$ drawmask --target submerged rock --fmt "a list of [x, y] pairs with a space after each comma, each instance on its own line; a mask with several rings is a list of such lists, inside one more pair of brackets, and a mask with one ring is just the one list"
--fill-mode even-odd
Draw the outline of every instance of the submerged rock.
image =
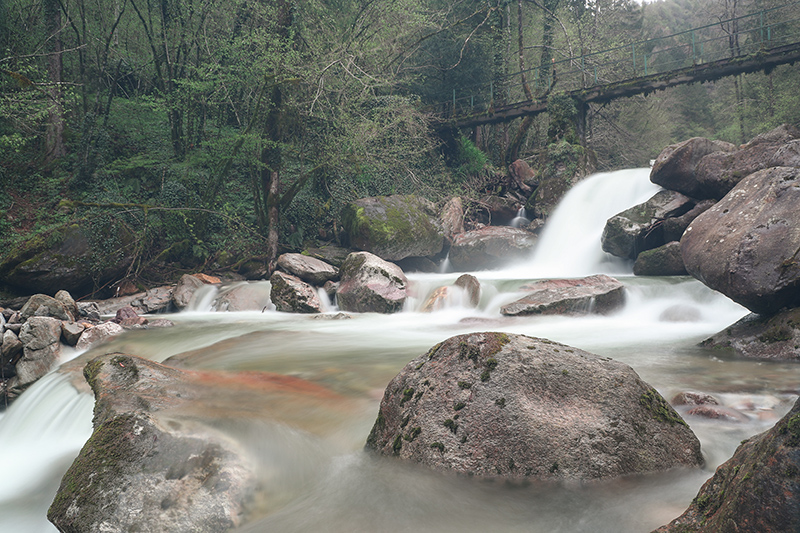
[[794, 360], [800, 360], [800, 308], [793, 308], [771, 316], [765, 316], [754, 314], [749, 314], [729, 327], [702, 342], [701, 346], [713, 349], [731, 349], [738, 355], [745, 357], [759, 359]]
[[521, 260], [529, 257], [532, 249], [537, 241], [537, 237], [528, 231], [507, 226], [488, 226], [456, 235], [449, 253], [451, 267], [457, 271], [471, 271], [493, 269], [504, 267], [514, 260]]
[[733, 457], [718, 468], [712, 478], [704, 484], [684, 514], [656, 531], [660, 533], [723, 532], [751, 533], [800, 531], [800, 439], [800, 399], [790, 411], [770, 430], [747, 440], [738, 448]]
[[508, 316], [539, 315], [562, 315], [596, 313], [607, 314], [621, 308], [625, 301], [624, 286], [618, 280], [603, 274], [577, 279], [557, 279], [540, 281], [525, 285], [519, 289], [530, 293], [514, 302], [501, 307], [501, 314]]
[[772, 314], [785, 307], [800, 306], [800, 209], [800, 168], [776, 167], [757, 172], [744, 179], [722, 200], [694, 220], [681, 238], [681, 252], [688, 272], [711, 288], [723, 293], [731, 299], [757, 313]]
[[477, 307], [480, 299], [480, 284], [476, 277], [469, 274], [463, 274], [450, 286], [439, 287], [431, 293], [423, 304], [420, 309], [421, 312], [429, 312], [445, 308], [450, 300], [455, 299], [458, 301], [452, 303], [458, 303], [464, 306]]
[[387, 386], [377, 418], [365, 446], [386, 456], [395, 456], [434, 468], [483, 477], [499, 477], [513, 480], [536, 479], [564, 479], [587, 480], [702, 465], [699, 441], [669, 404], [627, 365], [544, 339], [504, 333], [477, 333], [452, 337], [409, 363]]
[[398, 266], [367, 252], [351, 253], [343, 264], [340, 271], [341, 279], [337, 292], [337, 301], [341, 310], [347, 312], [366, 312], [393, 313], [401, 310], [406, 299], [408, 282], [406, 276]]

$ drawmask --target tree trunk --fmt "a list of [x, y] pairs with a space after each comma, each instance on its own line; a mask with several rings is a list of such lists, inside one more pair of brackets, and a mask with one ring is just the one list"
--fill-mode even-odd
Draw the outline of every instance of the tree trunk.
[[51, 162], [65, 155], [64, 132], [64, 121], [63, 98], [61, 87], [63, 66], [62, 61], [62, 43], [60, 35], [61, 29], [61, 13], [57, 0], [45, 0], [44, 7], [45, 24], [48, 36], [48, 75], [51, 86], [48, 92], [50, 100], [46, 130], [45, 145], [45, 160]]
[[273, 273], [277, 267], [279, 231], [278, 233], [279, 219], [279, 170], [271, 170], [270, 175], [269, 186], [267, 199], [268, 221], [269, 228], [267, 238], [267, 254], [268, 262], [267, 267], [269, 276]]

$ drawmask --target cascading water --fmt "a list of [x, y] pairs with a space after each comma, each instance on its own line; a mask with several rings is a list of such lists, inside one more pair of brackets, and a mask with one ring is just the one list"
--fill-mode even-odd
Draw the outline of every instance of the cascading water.
[[[572, 190], [550, 220], [531, 261], [502, 272], [478, 272], [482, 294], [478, 309], [469, 308], [456, 298], [430, 314], [417, 310], [435, 288], [453, 283], [459, 274], [410, 274], [413, 293], [406, 312], [390, 315], [364, 314], [341, 320], [273, 312], [208, 312], [218, 295], [200, 297], [194, 311], [169, 317], [177, 324], [168, 330], [132, 331], [105, 346], [161, 361], [175, 355], [188, 368], [268, 371], [300, 377], [329, 388], [353, 403], [346, 417], [329, 421], [324, 431], [306, 431], [319, 415], [295, 408], [291, 420], [266, 419], [251, 432], [238, 430], [234, 436], [248, 449], [261, 456], [269, 474], [261, 481], [270, 502], [262, 508], [263, 517], [241, 529], [248, 531], [308, 532], [399, 531], [464, 532], [599, 532], [632, 533], [650, 531], [680, 514], [718, 464], [727, 459], [741, 440], [767, 428], [788, 409], [800, 379], [799, 365], [748, 361], [697, 349], [697, 342], [740, 319], [747, 311], [691, 278], [637, 278], [622, 274], [629, 300], [624, 310], [612, 316], [502, 318], [499, 307], [514, 300], [521, 283], [544, 276], [572, 276], [612, 271], [629, 273], [624, 264], [607, 263], [598, 243], [605, 219], [649, 197], [657, 190], [646, 181], [646, 170], [633, 170], [590, 177]], [[407, 362], [449, 336], [488, 329], [548, 338], [626, 362], [667, 397], [687, 389], [707, 392], [743, 412], [746, 421], [737, 423], [686, 416], [688, 422], [700, 439], [708, 465], [704, 470], [671, 472], [583, 486], [509, 486], [447, 475], [363, 453], [363, 445], [376, 416], [385, 385]], [[44, 380], [25, 393], [0, 421], [0, 447], [8, 458], [9, 443], [15, 442], [13, 461], [26, 468], [17, 481], [0, 475], [0, 526], [5, 531], [55, 531], [43, 518], [61, 474], [89, 431], [91, 398], [77, 394], [63, 378], [50, 393]], [[73, 439], [58, 437], [27, 437], [21, 426], [44, 428], [74, 420], [82, 422]], [[32, 443], [40, 439], [60, 445], [57, 452], [38, 454]], [[63, 412], [63, 392], [82, 407]], [[42, 496], [27, 507], [21, 505], [33, 489]]]

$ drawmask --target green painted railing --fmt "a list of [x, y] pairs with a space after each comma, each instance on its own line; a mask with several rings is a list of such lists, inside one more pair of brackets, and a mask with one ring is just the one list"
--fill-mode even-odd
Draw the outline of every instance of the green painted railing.
[[719, 21], [673, 34], [634, 42], [606, 50], [588, 53], [557, 61], [549, 65], [511, 73], [487, 84], [454, 88], [451, 99], [437, 103], [437, 110], [445, 116], [453, 117], [468, 116], [483, 113], [493, 107], [517, 104], [527, 101], [521, 80], [523, 71], [535, 97], [543, 96], [548, 90], [560, 92], [605, 85], [683, 69], [723, 59], [749, 56], [758, 52], [797, 42], [800, 38], [800, 0], [796, 0], [781, 6]]

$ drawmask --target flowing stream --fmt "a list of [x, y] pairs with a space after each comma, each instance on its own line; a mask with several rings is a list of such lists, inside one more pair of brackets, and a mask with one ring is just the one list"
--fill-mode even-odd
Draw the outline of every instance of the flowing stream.
[[[171, 316], [175, 328], [128, 332], [96, 352], [117, 350], [199, 369], [260, 370], [301, 377], [337, 392], [343, 400], [325, 405], [325, 415], [302, 402], [264, 409], [262, 420], [215, 420], [214, 425], [234, 436], [256, 461], [265, 492], [249, 505], [254, 515], [263, 517], [243, 527], [242, 531], [317, 532], [615, 532], [648, 532], [681, 514], [716, 466], [730, 457], [741, 440], [768, 428], [789, 409], [798, 392], [800, 365], [749, 361], [698, 348], [696, 343], [745, 316], [748, 311], [690, 278], [637, 278], [630, 275], [630, 265], [610, 258], [600, 250], [599, 237], [606, 218], [651, 196], [657, 189], [647, 181], [647, 168], [595, 175], [576, 185], [550, 220], [531, 261], [500, 271], [474, 273], [483, 286], [479, 309], [463, 307], [457, 297], [444, 309], [428, 314], [416, 311], [431, 290], [453, 282], [459, 274], [410, 274], [414, 292], [404, 312], [393, 315], [362, 314], [339, 320], [334, 313], [320, 317], [273, 312], [210, 312], [216, 294], [209, 290], [197, 295], [194, 310]], [[512, 485], [432, 472], [406, 463], [365, 453], [362, 448], [377, 414], [384, 386], [407, 362], [449, 336], [472, 331], [505, 331], [549, 338], [627, 363], [667, 398], [686, 390], [708, 392], [745, 415], [740, 422], [685, 417], [702, 442], [707, 467], [593, 483]], [[0, 480], [0, 531], [55, 532], [44, 516], [60, 478], [91, 431], [92, 397], [76, 392], [67, 379], [55, 372], [34, 385], [0, 419], [0, 443], [5, 465]], [[520, 285], [535, 278], [577, 276], [602, 272], [615, 274], [627, 287], [626, 308], [613, 316], [504, 318], [499, 313], [500, 306], [517, 298]], [[265, 290], [266, 282], [260, 282], [253, 290]]]

